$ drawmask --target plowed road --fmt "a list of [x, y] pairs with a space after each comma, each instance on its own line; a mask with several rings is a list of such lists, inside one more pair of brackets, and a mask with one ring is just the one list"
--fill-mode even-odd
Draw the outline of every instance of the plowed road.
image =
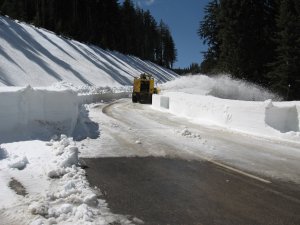
[[96, 158], [91, 159], [83, 158], [88, 167], [87, 170], [88, 178], [92, 186], [98, 186], [102, 191], [110, 207], [113, 212], [139, 218], [146, 224], [268, 224], [300, 224], [300, 165], [299, 148], [297, 144], [249, 136], [244, 134], [223, 130], [217, 127], [197, 125], [185, 119], [152, 110], [150, 106], [137, 104], [133, 104], [128, 100], [121, 100], [109, 105], [97, 105], [90, 110], [91, 119], [95, 122], [100, 124], [101, 131], [100, 138], [89, 143], [94, 149]]

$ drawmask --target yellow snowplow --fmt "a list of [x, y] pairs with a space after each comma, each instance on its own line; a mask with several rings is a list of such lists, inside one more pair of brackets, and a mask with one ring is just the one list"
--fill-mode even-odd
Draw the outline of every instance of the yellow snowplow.
[[141, 77], [135, 77], [134, 80], [133, 90], [132, 97], [132, 102], [135, 103], [139, 102], [140, 103], [146, 103], [151, 104], [152, 102], [152, 95], [158, 92], [158, 89], [154, 87], [154, 79], [151, 75], [144, 73], [139, 76]]

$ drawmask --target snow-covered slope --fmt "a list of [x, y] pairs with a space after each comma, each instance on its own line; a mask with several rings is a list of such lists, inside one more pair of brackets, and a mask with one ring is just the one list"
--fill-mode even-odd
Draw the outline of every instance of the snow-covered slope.
[[104, 50], [95, 46], [87, 45], [55, 35], [54, 33], [25, 24], [16, 22], [4, 17], [0, 17], [0, 86], [25, 86], [29, 84], [32, 86], [48, 86], [61, 81], [68, 82], [77, 85], [83, 85], [108, 86], [115, 87], [123, 85], [131, 85], [134, 76], [138, 75], [142, 72], [147, 72], [153, 75], [159, 83], [174, 79], [178, 75], [173, 72], [157, 65], [151, 62], [146, 62], [132, 56], [127, 56], [117, 52], [109, 51]]

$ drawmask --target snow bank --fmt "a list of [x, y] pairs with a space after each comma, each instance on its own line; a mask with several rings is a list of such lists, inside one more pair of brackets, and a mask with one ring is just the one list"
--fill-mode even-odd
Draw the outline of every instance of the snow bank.
[[81, 104], [87, 104], [99, 102], [108, 102], [114, 100], [120, 99], [122, 98], [126, 98], [130, 97], [132, 92], [126, 92], [114, 93], [113, 92], [109, 93], [92, 94], [86, 95], [79, 95], [78, 98], [78, 103]]
[[[114, 214], [108, 209], [107, 204], [104, 200], [100, 199], [101, 193], [100, 189], [92, 189], [87, 181], [85, 170], [81, 168], [78, 156], [78, 149], [75, 142], [70, 138], [65, 135], [61, 135], [61, 137], [49, 142], [35, 141], [10, 143], [1, 145], [1, 149], [5, 149], [6, 155], [5, 159], [0, 160], [0, 218], [5, 220], [1, 223], [6, 224], [6, 220], [13, 224], [22, 224], [24, 223], [34, 225], [51, 224], [132, 224], [126, 216], [118, 215]], [[18, 196], [18, 194], [9, 184], [11, 180], [16, 180], [25, 190], [25, 197]], [[20, 161], [26, 161], [26, 165], [22, 170], [17, 167], [11, 166], [18, 159], [25, 159]]]
[[116, 87], [102, 86], [79, 85], [74, 85], [73, 83], [62, 81], [63, 82], [58, 82], [51, 85], [50, 87], [54, 89], [60, 90], [64, 90], [69, 89], [77, 93], [79, 94], [77, 95], [97, 95], [111, 93], [117, 93], [132, 92], [132, 86], [120, 86]]
[[54, 86], [42, 88], [32, 88], [29, 86], [25, 88], [17, 87], [0, 87], [0, 142], [5, 142], [22, 140], [35, 139], [49, 140], [53, 135], [64, 133], [68, 135], [75, 135], [76, 138], [80, 137], [91, 137], [98, 132], [98, 127], [92, 125], [92, 131], [85, 126], [78, 125], [81, 119], [85, 119], [84, 123], [91, 125], [92, 121], [86, 121], [88, 112], [83, 112], [83, 115], [80, 115], [79, 110], [80, 105], [98, 102], [108, 102], [116, 99], [127, 98], [131, 95], [132, 87], [125, 86], [117, 88], [105, 87], [97, 87], [77, 86], [70, 84], [61, 83]]
[[102, 87], [98, 86], [80, 85], [75, 85], [69, 82], [62, 81], [51, 85], [51, 89], [52, 88], [59, 90], [71, 90], [77, 93], [78, 95], [78, 101], [79, 105], [100, 102], [107, 102], [123, 98], [127, 98], [131, 96], [132, 90], [132, 86], [109, 87], [108, 86]]
[[268, 99], [279, 100], [281, 99], [277, 96], [257, 85], [252, 84], [248, 82], [231, 78], [229, 75], [221, 75], [209, 77], [205, 75], [193, 75], [189, 76], [185, 76], [177, 78], [173, 80], [160, 85], [161, 90], [164, 92], [182, 92], [192, 94], [205, 95], [209, 95], [220, 98], [227, 99], [239, 100], [250, 101], [263, 101]]
[[34, 89], [29, 86], [28, 87], [15, 89], [11, 90], [7, 88], [0, 89], [0, 141], [4, 141], [26, 139], [30, 138], [49, 139], [52, 135], [64, 133], [70, 135], [72, 132], [76, 124], [78, 115], [78, 105], [77, 94], [69, 90], [60, 90], [62, 91], [47, 89]]
[[154, 95], [152, 107], [156, 109], [164, 110], [179, 116], [193, 119], [198, 122], [202, 123], [218, 125], [230, 129], [237, 130], [257, 135], [266, 136], [274, 136], [284, 138], [290, 138], [299, 141], [300, 139], [300, 127], [299, 123], [300, 117], [300, 102], [272, 102], [272, 100], [263, 101], [263, 102], [227, 100], [210, 96], [194, 95], [185, 93], [173, 92], [167, 92], [162, 95]]

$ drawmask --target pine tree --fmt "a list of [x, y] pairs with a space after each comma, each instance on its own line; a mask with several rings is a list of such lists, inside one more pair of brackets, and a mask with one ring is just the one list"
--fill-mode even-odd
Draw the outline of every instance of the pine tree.
[[156, 57], [155, 61], [159, 64], [168, 68], [172, 68], [175, 61], [176, 61], [177, 55], [177, 51], [172, 37], [168, 26], [161, 20], [159, 26], [157, 27], [158, 37], [157, 45], [156, 50]]
[[143, 17], [145, 31], [144, 40], [144, 46], [143, 44], [144, 50], [144, 58], [149, 60], [154, 61], [155, 57], [155, 50], [157, 45], [156, 44], [157, 34], [156, 30], [157, 24], [155, 20], [151, 15], [149, 11], [145, 11], [143, 15], [144, 19]]
[[165, 43], [163, 44], [164, 48], [163, 52], [164, 52], [163, 56], [164, 66], [168, 68], [172, 68], [174, 63], [176, 60], [177, 56], [177, 52], [175, 46], [175, 44], [171, 35], [168, 27], [166, 26], [164, 33], [163, 42]]
[[134, 50], [133, 49], [133, 44], [135, 40], [135, 36], [136, 32], [135, 27], [135, 22], [136, 14], [134, 6], [131, 0], [125, 0], [122, 7], [121, 8], [121, 23], [122, 21], [121, 28], [122, 39], [120, 40], [122, 44], [121, 46], [122, 50], [125, 54], [133, 54]]
[[202, 63], [201, 64], [202, 70], [204, 73], [208, 73], [214, 70], [216, 70], [220, 54], [220, 41], [218, 35], [220, 28], [218, 20], [218, 18], [220, 11], [220, 5], [218, 0], [213, 0], [208, 3], [204, 10], [204, 17], [203, 21], [200, 22], [200, 25], [198, 30], [198, 34], [203, 41], [203, 43], [208, 45], [208, 49], [204, 54], [204, 59]]
[[218, 71], [223, 71], [228, 72], [235, 76], [259, 83], [266, 83], [265, 75], [268, 69], [266, 65], [274, 59], [274, 43], [272, 39], [276, 30], [275, 23], [276, 0], [259, 0], [255, 1], [243, 0], [212, 0], [205, 9], [205, 14], [204, 19], [200, 24], [198, 32], [199, 36], [208, 44], [208, 51], [204, 53], [204, 60], [201, 65], [201, 70], [205, 72]]
[[23, 20], [25, 19], [24, 2], [23, 0], [3, 0], [1, 4], [0, 11], [1, 9], [2, 14], [11, 16], [11, 17], [16, 19]]
[[5, 1], [6, 0], [0, 0], [0, 13], [3, 14], [1, 10], [3, 9], [1, 9], [3, 4]]
[[[0, 10], [2, 14], [6, 14], [14, 18], [30, 22], [37, 26], [46, 28], [64, 36], [69, 37], [84, 42], [94, 44], [106, 49], [116, 50], [126, 54], [130, 54], [153, 61], [158, 60], [158, 53], [167, 53], [160, 57], [159, 61], [164, 61], [164, 65], [171, 67], [176, 59], [176, 50], [174, 42], [168, 29], [164, 27], [164, 40], [155, 20], [149, 11], [144, 12], [141, 8], [135, 7], [131, 0], [125, 0], [121, 7], [117, 0], [0, 0]], [[163, 42], [164, 49], [159, 49]]]
[[271, 81], [270, 82], [273, 90], [285, 96], [287, 100], [291, 100], [300, 99], [300, 35], [300, 10], [299, 4], [297, 0], [282, 0], [280, 6], [280, 11], [277, 20], [278, 31], [276, 39], [277, 46], [276, 51], [277, 55], [276, 60], [272, 65], [272, 71], [268, 74]]

